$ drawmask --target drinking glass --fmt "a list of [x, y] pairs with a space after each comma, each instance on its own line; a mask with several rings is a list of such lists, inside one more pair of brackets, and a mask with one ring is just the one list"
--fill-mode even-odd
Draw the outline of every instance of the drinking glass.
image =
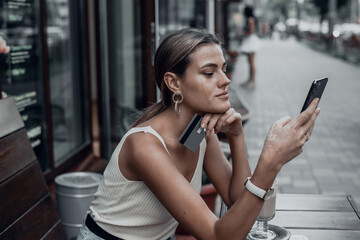
[[265, 200], [264, 204], [261, 210], [253, 227], [248, 235], [248, 239], [255, 240], [265, 240], [263, 239], [270, 240], [275, 239], [278, 235], [274, 231], [270, 230], [269, 229], [268, 221], [270, 221], [275, 216], [276, 206], [276, 197], [278, 186], [278, 182], [274, 181], [272, 188], [274, 189], [274, 191], [272, 195], [271, 195], [269, 199]]

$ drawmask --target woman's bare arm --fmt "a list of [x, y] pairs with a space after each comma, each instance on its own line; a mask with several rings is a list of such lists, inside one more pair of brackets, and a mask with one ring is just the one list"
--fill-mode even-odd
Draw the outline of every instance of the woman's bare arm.
[[231, 151], [232, 163], [232, 167], [225, 157], [219, 144], [219, 140], [215, 134], [211, 134], [211, 136], [207, 137], [208, 141], [204, 162], [204, 168], [207, 175], [228, 207], [230, 207], [238, 198], [245, 188], [243, 184], [246, 178], [251, 175], [248, 159], [246, 153], [244, 141], [244, 133], [236, 137], [229, 137], [228, 139]]

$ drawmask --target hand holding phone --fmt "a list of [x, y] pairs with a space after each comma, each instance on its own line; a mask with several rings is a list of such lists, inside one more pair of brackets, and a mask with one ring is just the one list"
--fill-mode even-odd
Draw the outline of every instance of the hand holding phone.
[[300, 113], [306, 110], [306, 109], [315, 98], [319, 98], [320, 99], [322, 95], [328, 80], [328, 78], [322, 78], [324, 79], [314, 80], [312, 83], [310, 89], [306, 98], [303, 106]]

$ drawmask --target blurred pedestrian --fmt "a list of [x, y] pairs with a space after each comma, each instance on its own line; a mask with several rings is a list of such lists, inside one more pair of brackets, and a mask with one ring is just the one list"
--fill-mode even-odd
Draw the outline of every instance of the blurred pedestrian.
[[262, 38], [266, 38], [268, 35], [269, 27], [267, 22], [263, 22], [261, 28], [261, 36]]
[[[198, 239], [245, 239], [256, 219], [263, 205], [265, 196], [271, 196], [262, 192], [271, 193], [270, 189], [278, 172], [284, 164], [300, 154], [303, 146], [309, 138], [316, 118], [319, 112], [316, 108], [318, 101], [313, 101], [309, 108], [294, 119], [287, 117], [280, 120], [273, 125], [266, 140], [256, 168], [250, 180], [251, 172], [245, 149], [245, 138], [240, 114], [230, 107], [228, 88], [231, 81], [226, 76], [226, 63], [219, 40], [213, 35], [204, 30], [194, 29], [184, 29], [174, 33], [163, 40], [156, 52], [154, 64], [156, 82], [161, 91], [161, 101], [149, 107], [122, 139], [114, 151], [104, 173], [104, 177], [95, 195], [84, 224], [80, 230], [78, 240], [93, 239], [135, 239], [140, 240], [157, 239], [161, 240], [174, 239], [174, 233], [179, 223], [192, 235]], [[202, 173], [203, 169], [229, 208], [229, 212], [219, 219], [208, 207], [200, 195]], [[203, 130], [207, 134], [195, 151], [188, 149], [178, 141], [180, 136], [196, 113], [202, 116], [200, 128], [196, 127], [194, 135]], [[216, 134], [220, 132], [226, 134], [230, 147], [232, 159], [232, 166], [225, 157]]]
[[268, 35], [269, 39], [272, 39], [274, 30], [274, 27], [275, 23], [274, 22], [270, 22], [269, 26], [269, 30]]
[[246, 82], [242, 84], [243, 87], [250, 88], [254, 88], [255, 86], [255, 71], [256, 73], [255, 64], [255, 54], [258, 50], [260, 47], [260, 40], [256, 32], [256, 19], [253, 10], [254, 9], [250, 6], [245, 6], [244, 10], [245, 22], [244, 28], [243, 32], [245, 36], [239, 48], [239, 52], [247, 55], [248, 62], [249, 66], [249, 78]]

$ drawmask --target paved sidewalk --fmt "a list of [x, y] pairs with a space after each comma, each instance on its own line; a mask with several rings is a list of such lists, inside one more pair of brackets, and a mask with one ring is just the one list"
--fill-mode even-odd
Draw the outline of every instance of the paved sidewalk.
[[238, 83], [245, 82], [248, 76], [247, 64], [245, 56], [240, 56], [235, 67], [232, 87], [251, 110], [250, 119], [245, 126], [247, 148], [250, 162], [253, 170], [261, 152], [264, 140], [268, 131], [273, 123], [287, 114], [294, 119], [298, 114], [304, 101], [312, 80], [328, 76], [329, 81], [319, 106], [321, 110], [310, 141], [305, 145], [303, 153], [291, 162], [284, 166], [277, 178], [279, 182], [280, 193], [333, 194], [350, 194], [360, 208], [360, 70], [359, 66], [352, 65], [341, 60], [316, 51], [293, 39], [286, 40], [264, 40], [261, 50], [256, 55], [257, 79], [257, 87], [252, 90], [247, 90], [240, 87]]

